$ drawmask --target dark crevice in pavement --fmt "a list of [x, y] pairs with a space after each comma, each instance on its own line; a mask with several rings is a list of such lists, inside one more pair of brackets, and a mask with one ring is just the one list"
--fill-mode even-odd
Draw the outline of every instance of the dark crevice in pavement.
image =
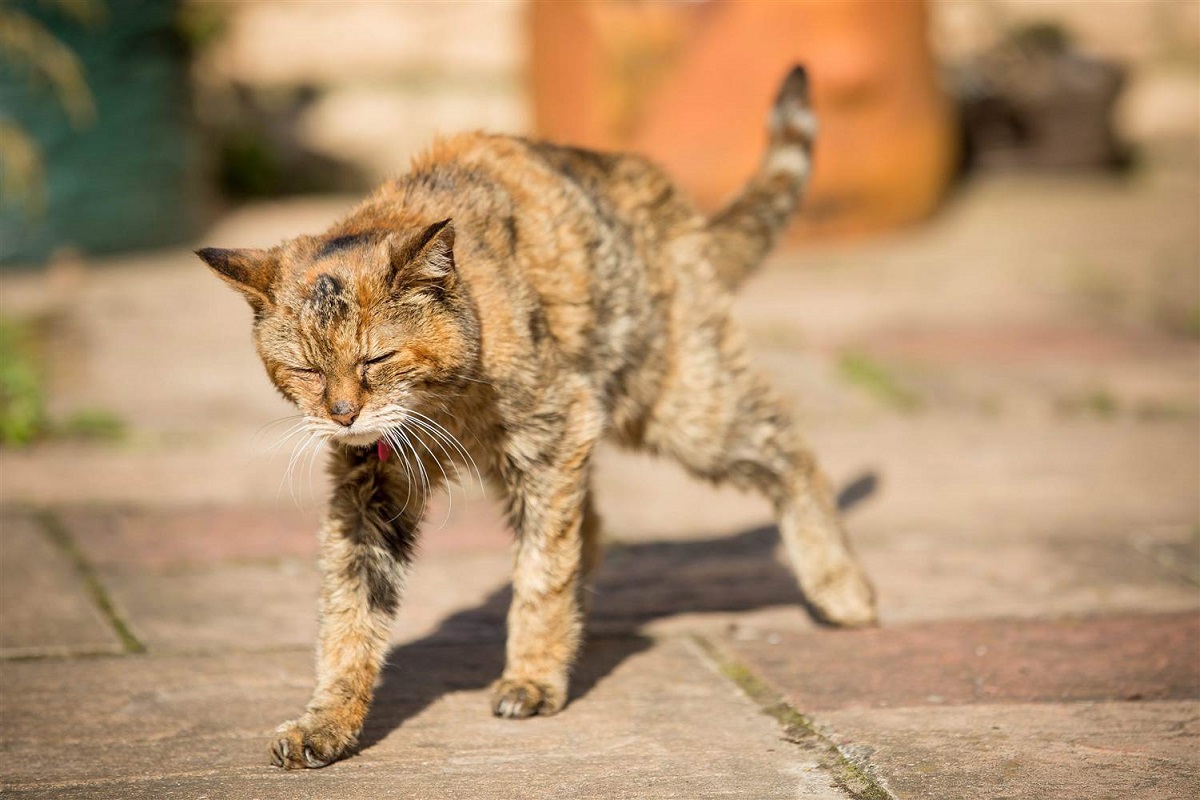
[[58, 661], [67, 662], [96, 659], [111, 658], [124, 658], [129, 654], [123, 650], [119, 651], [100, 648], [95, 649], [79, 648], [74, 647], [60, 651], [6, 653], [0, 656], [0, 662], [6, 663], [31, 661], [54, 662]]
[[75, 567], [88, 594], [121, 641], [125, 654], [145, 653], [146, 646], [137, 638], [116, 608], [108, 592], [96, 571], [55, 514], [49, 510], [40, 510], [35, 516], [41, 528], [49, 539]]
[[744, 664], [706, 637], [693, 633], [689, 638], [712, 663], [716, 670], [736, 685], [766, 714], [774, 719], [782, 726], [785, 740], [817, 756], [821, 766], [829, 772], [836, 785], [855, 800], [896, 800], [895, 796], [877, 778], [871, 765], [849, 755], [828, 738], [819, 732], [812, 720], [789, 703], [781, 694], [766, 683]]

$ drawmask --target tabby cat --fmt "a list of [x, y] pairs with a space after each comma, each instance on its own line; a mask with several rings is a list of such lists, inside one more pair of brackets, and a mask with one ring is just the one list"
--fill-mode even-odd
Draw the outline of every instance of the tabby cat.
[[322, 767], [352, 751], [361, 732], [413, 555], [426, 498], [458, 464], [482, 471], [503, 495], [517, 537], [505, 669], [492, 690], [492, 711], [510, 719], [558, 712], [568, 700], [568, 675], [582, 638], [581, 590], [599, 558], [600, 522], [588, 487], [593, 456], [600, 439], [674, 458], [697, 477], [761, 492], [774, 503], [782, 537], [802, 590], [817, 616], [836, 625], [868, 625], [876, 619], [871, 587], [849, 550], [827, 482], [795, 431], [779, 396], [749, 363], [743, 338], [731, 318], [731, 292], [762, 261], [793, 212], [808, 174], [815, 124], [802, 67], [787, 76], [769, 119], [769, 145], [758, 172], [731, 204], [711, 218], [703, 217], [660, 170], [637, 156], [605, 154], [512, 137], [472, 133], [439, 141], [403, 176], [384, 185], [326, 234], [298, 237], [271, 249], [202, 249], [197, 254], [252, 305], [255, 346], [274, 385], [303, 412], [309, 431], [328, 440], [334, 491], [320, 534], [322, 583], [316, 688], [304, 715], [279, 727], [271, 747], [272, 763], [287, 768]]

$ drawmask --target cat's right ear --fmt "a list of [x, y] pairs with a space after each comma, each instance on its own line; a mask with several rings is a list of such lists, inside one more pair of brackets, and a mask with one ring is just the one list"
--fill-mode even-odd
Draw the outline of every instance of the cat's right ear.
[[197, 255], [224, 281], [244, 295], [256, 313], [262, 313], [273, 303], [272, 288], [278, 273], [279, 266], [275, 255], [270, 250], [254, 249], [235, 249], [206, 248], [195, 251]]

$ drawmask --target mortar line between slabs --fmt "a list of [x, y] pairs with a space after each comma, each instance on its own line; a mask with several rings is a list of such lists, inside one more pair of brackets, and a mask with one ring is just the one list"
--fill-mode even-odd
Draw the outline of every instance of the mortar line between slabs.
[[98, 609], [110, 625], [121, 642], [123, 650], [126, 654], [137, 654], [146, 652], [146, 647], [135, 635], [117, 610], [108, 592], [95, 569], [88, 560], [65, 526], [54, 512], [48, 509], [43, 509], [35, 514], [42, 530], [49, 539], [67, 558], [73, 565], [84, 584], [86, 591]]
[[747, 666], [708, 637], [692, 633], [689, 638], [717, 672], [735, 684], [765, 714], [776, 720], [783, 727], [785, 739], [816, 754], [820, 763], [831, 775], [836, 785], [855, 800], [896, 800], [895, 795], [886, 788], [872, 772], [870, 765], [853, 758], [820, 732], [813, 721], [789, 703], [784, 696], [762, 680]]

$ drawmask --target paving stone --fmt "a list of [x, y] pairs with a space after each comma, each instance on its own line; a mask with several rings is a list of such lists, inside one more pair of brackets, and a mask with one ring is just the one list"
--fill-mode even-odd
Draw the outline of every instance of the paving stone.
[[[311, 648], [316, 641], [319, 580], [313, 560], [287, 560], [275, 563], [223, 565], [149, 572], [108, 569], [104, 574], [114, 601], [140, 640], [154, 651], [203, 652], [224, 648], [251, 650], [291, 647]], [[506, 554], [481, 554], [418, 559], [411, 576], [391, 634], [395, 643], [425, 638], [431, 641], [493, 641], [503, 638], [509, 595], [507, 587], [511, 561]]]
[[269, 560], [288, 558], [315, 557], [318, 514], [292, 509], [276, 510], [249, 508], [203, 507], [165, 510], [136, 510], [114, 511], [102, 508], [70, 508], [56, 513], [92, 564], [102, 569], [117, 566], [157, 569], [182, 565], [205, 565], [224, 561]]
[[[278, 508], [205, 506], [196, 507], [111, 510], [103, 508], [67, 508], [56, 512], [91, 563], [100, 567], [132, 566], [156, 569], [186, 565], [205, 565], [233, 561], [257, 561], [317, 557], [317, 533], [323, 508]], [[467, 494], [448, 506], [445, 496], [431, 502], [421, 540], [421, 553], [445, 553], [507, 550], [511, 541], [494, 506]]]
[[806, 752], [784, 740], [776, 724], [708, 666], [687, 642], [614, 639], [590, 643], [580, 663], [571, 704], [558, 716], [517, 722], [491, 717], [485, 688], [501, 669], [502, 647], [411, 645], [394, 650], [358, 756], [313, 773], [284, 773], [265, 765], [269, 730], [304, 706], [311, 677], [311, 657], [298, 653], [235, 654], [209, 657], [137, 657], [0, 665], [0, 682], [22, 689], [0, 695], [0, 715], [6, 720], [0, 772], [5, 796], [158, 798], [179, 797], [303, 798], [332, 796], [461, 798], [753, 798], [844, 798]]
[[950, 798], [986, 798], [998, 800], [1191, 800], [1200, 795], [1200, 702], [1189, 701], [992, 705], [832, 711], [818, 714], [817, 721], [853, 759], [871, 764], [870, 771], [900, 800], [946, 800]]
[[965, 542], [979, 539], [1014, 540], [1131, 535], [1144, 529], [1165, 526], [1190, 528], [1200, 522], [1200, 422], [1191, 418], [1164, 425], [1128, 422], [992, 419], [967, 420], [930, 414], [907, 419], [862, 423], [845, 420], [813, 428], [809, 436], [831, 475], [843, 481], [869, 468], [878, 476], [878, 490], [852, 511], [848, 524], [857, 541], [921, 531], [952, 534]]
[[1133, 538], [1134, 546], [1169, 571], [1200, 587], [1200, 525], [1177, 525], [1149, 527], [1137, 532]]
[[222, 441], [219, 446], [181, 448], [158, 444], [126, 449], [52, 442], [29, 449], [0, 451], [0, 470], [5, 476], [0, 488], [0, 500], [6, 503], [39, 506], [72, 504], [157, 506], [221, 504], [278, 506], [292, 502], [279, 489], [286, 460], [271, 470], [236, 458], [244, 447], [241, 435], [226, 434], [238, 442]]
[[289, 647], [311, 647], [315, 641], [317, 582], [315, 566], [310, 560], [290, 560], [264, 564], [228, 564], [210, 568], [147, 572], [106, 568], [102, 573], [116, 607], [137, 638], [151, 650], [210, 651], [223, 648], [250, 649]]
[[512, 558], [507, 552], [486, 552], [443, 555], [432, 553], [419, 555], [413, 567], [393, 629], [391, 640], [394, 644], [421, 640], [428, 642], [495, 642], [504, 640], [507, 614], [511, 593], [509, 588]]
[[0, 515], [0, 657], [103, 652], [120, 652], [122, 643], [90, 597], [76, 568], [51, 541], [33, 518], [12, 513]]
[[801, 597], [793, 574], [778, 556], [779, 542], [776, 528], [760, 526], [722, 537], [707, 537], [691, 540], [635, 541], [610, 547], [596, 577], [590, 600], [590, 621], [596, 629], [610, 631], [654, 630], [660, 632], [685, 629], [709, 618], [711, 622], [729, 622], [743, 613], [769, 609], [792, 609], [802, 618]]
[[745, 663], [787, 694], [796, 707], [806, 712], [830, 709], [951, 705], [1000, 702], [1200, 699], [1200, 613], [1103, 617], [1090, 619], [957, 621], [853, 631], [790, 632], [750, 635], [743, 631], [728, 643]]
[[[146, 510], [65, 509], [57, 514], [105, 583], [117, 609], [141, 641], [154, 650], [201, 652], [222, 648], [249, 649], [313, 646], [316, 634], [316, 515], [305, 511], [207, 507]], [[494, 506], [481, 502], [458, 502], [449, 508], [444, 501], [429, 510], [433, 520], [426, 531], [394, 633], [395, 642], [433, 636], [437, 641], [503, 637], [507, 593], [492, 614], [455, 615], [456, 611], [482, 606], [509, 579], [511, 536], [502, 529]]]
[[[72, 529], [94, 557], [117, 605], [146, 644], [158, 649], [181, 650], [310, 646], [315, 634], [315, 556], [243, 561], [271, 551], [270, 541], [288, 537], [299, 516], [262, 519], [266, 512], [228, 510], [212, 514], [214, 542], [193, 546], [185, 532], [211, 524], [203, 512], [121, 515], [73, 523]], [[1115, 611], [1175, 611], [1200, 605], [1195, 585], [1122, 540], [1007, 541], [961, 541], [961, 537], [916, 533], [867, 541], [860, 550], [879, 589], [885, 623], [972, 617], [1027, 616]], [[717, 632], [733, 624], [745, 630], [813, 630], [790, 569], [784, 564], [775, 528], [768, 526], [692, 540], [634, 541], [611, 544], [589, 594], [589, 629], [598, 634], [671, 633], [700, 629]], [[491, 527], [490, 510], [477, 503], [457, 523], [427, 533], [394, 628], [393, 640], [486, 641], [504, 637], [511, 560], [506, 534]], [[1165, 546], [1177, 541], [1142, 536], [1139, 547]], [[179, 545], [156, 544], [157, 539], [175, 539]], [[245, 530], [244, 541], [228, 531]]]
[[885, 624], [931, 620], [980, 617], [1029, 617], [1113, 613], [1134, 611], [1165, 612], [1200, 608], [1200, 587], [1171, 562], [1162, 562], [1189, 547], [1187, 531], [1179, 528], [1161, 528], [1144, 532], [1103, 535], [1093, 528], [1088, 535], [1004, 537], [984, 531], [891, 529], [882, 534], [873, 528], [860, 528], [860, 554], [878, 588], [881, 616]]
[[[1006, 538], [956, 530], [891, 528], [881, 531], [860, 525], [858, 550], [878, 590], [884, 624], [979, 617], [1027, 617], [1143, 611], [1166, 612], [1200, 608], [1200, 591], [1191, 579], [1160, 559], [1189, 546], [1191, 534], [1186, 529], [1162, 528], [1123, 537]], [[699, 625], [710, 629], [734, 623], [747, 628], [775, 625], [806, 630], [814, 627], [802, 608], [802, 598], [780, 548], [777, 530], [768, 524], [721, 536], [711, 534], [691, 540], [632, 541], [611, 545], [596, 578], [591, 604], [593, 625], [605, 631], [676, 631]]]

